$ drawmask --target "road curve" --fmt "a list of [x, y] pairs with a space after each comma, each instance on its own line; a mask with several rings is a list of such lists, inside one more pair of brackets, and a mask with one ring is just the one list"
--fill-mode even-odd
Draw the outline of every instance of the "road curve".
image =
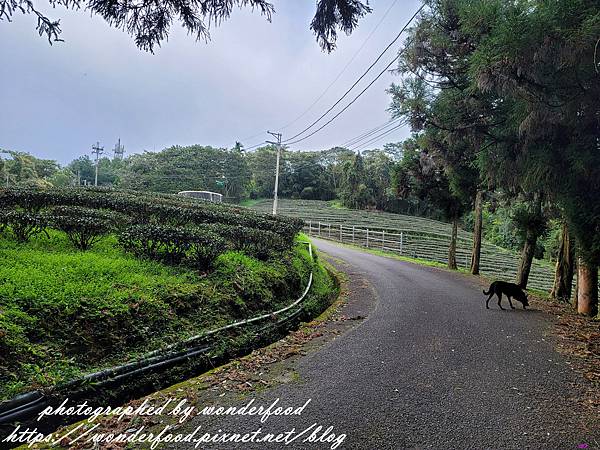
[[[271, 417], [264, 425], [265, 430], [280, 432], [294, 427], [298, 430], [315, 423], [334, 427], [331, 432], [348, 434], [340, 448], [375, 449], [574, 449], [583, 444], [595, 449], [600, 439], [600, 430], [585, 430], [576, 399], [581, 393], [579, 377], [553, 349], [553, 344], [544, 334], [549, 325], [543, 312], [518, 309], [502, 311], [492, 302], [486, 311], [480, 286], [470, 277], [378, 256], [314, 239], [319, 250], [346, 263], [369, 280], [377, 296], [376, 305], [364, 322], [316, 352], [300, 359], [297, 368], [301, 381], [261, 393], [256, 399], [264, 404], [278, 397], [285, 404], [299, 405], [310, 398], [311, 402], [302, 416], [293, 418]], [[292, 448], [331, 448], [323, 443], [302, 443]], [[246, 419], [231, 419], [226, 426], [240, 428]], [[247, 445], [239, 448], [284, 448]]]

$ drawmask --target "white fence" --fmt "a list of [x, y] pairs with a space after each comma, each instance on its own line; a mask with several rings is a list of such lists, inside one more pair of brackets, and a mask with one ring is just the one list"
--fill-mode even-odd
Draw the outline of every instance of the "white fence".
[[[393, 252], [403, 256], [426, 259], [446, 264], [449, 242], [449, 236], [425, 234], [420, 234], [416, 232], [381, 230], [362, 228], [350, 225], [325, 223], [318, 221], [314, 222], [307, 220], [304, 229], [309, 235], [379, 250]], [[457, 247], [456, 259], [459, 265], [468, 268], [470, 263], [470, 252], [463, 247]]]
[[[380, 250], [394, 253], [399, 255], [447, 264], [450, 235], [437, 233], [422, 229], [417, 224], [414, 229], [406, 230], [374, 229], [339, 223], [328, 223], [317, 221], [305, 220], [304, 231], [313, 236]], [[499, 279], [514, 281], [520, 257], [516, 252], [504, 249], [484, 241], [482, 244], [480, 266], [481, 273]], [[552, 286], [554, 270], [551, 264], [545, 261], [534, 260], [531, 269], [528, 286], [543, 291], [549, 291]], [[466, 269], [470, 266], [472, 246], [472, 240], [458, 235], [457, 241], [456, 256], [457, 265]]]
[[368, 248], [373, 248], [403, 253], [404, 239], [404, 232], [392, 233], [390, 232], [356, 228], [355, 226], [348, 226], [344, 227], [342, 224], [328, 224], [317, 222], [314, 228], [310, 220], [305, 227], [310, 235], [325, 237], [342, 242], [351, 243], [357, 245], [362, 245]]

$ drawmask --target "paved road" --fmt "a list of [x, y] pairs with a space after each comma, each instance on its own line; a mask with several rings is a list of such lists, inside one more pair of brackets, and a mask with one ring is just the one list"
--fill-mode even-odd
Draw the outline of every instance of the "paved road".
[[[315, 353], [301, 359], [298, 366], [301, 382], [282, 386], [261, 394], [257, 400], [263, 404], [280, 397], [283, 404], [300, 405], [310, 397], [312, 401], [300, 417], [290, 418], [271, 417], [264, 425], [264, 431], [283, 431], [294, 426], [298, 430], [316, 423], [334, 427], [331, 432], [348, 434], [340, 448], [380, 449], [427, 448], [456, 449], [573, 449], [584, 443], [595, 449], [600, 439], [599, 430], [585, 431], [579, 420], [579, 410], [573, 399], [579, 395], [579, 376], [570, 370], [564, 359], [555, 352], [549, 339], [543, 336], [548, 324], [543, 313], [521, 309], [501, 311], [490, 301], [492, 309], [486, 311], [480, 285], [465, 276], [376, 256], [315, 239], [318, 249], [351, 265], [351, 269], [363, 273], [376, 291], [375, 307], [363, 323]], [[330, 448], [331, 444], [303, 443], [297, 448]], [[235, 420], [223, 425], [237, 429], [244, 426], [244, 421]], [[284, 448], [275, 445], [243, 448]]]

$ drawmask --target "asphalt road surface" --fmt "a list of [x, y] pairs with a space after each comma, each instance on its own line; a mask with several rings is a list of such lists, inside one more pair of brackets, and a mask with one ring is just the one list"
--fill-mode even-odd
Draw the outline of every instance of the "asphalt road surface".
[[[580, 394], [580, 376], [570, 369], [565, 359], [555, 352], [550, 338], [544, 335], [549, 326], [544, 312], [522, 310], [519, 302], [514, 303], [519, 308], [511, 311], [505, 299], [503, 304], [507, 311], [499, 310], [494, 300], [490, 302], [490, 310], [486, 310], [481, 287], [470, 277], [373, 255], [315, 239], [318, 249], [348, 264], [348, 271], [362, 274], [372, 286], [377, 298], [363, 299], [374, 306], [364, 322], [314, 353], [300, 359], [297, 369], [300, 381], [260, 393], [256, 398], [257, 404], [268, 404], [278, 397], [281, 405], [301, 405], [311, 399], [301, 416], [271, 417], [261, 425], [264, 432], [300, 431], [317, 423], [302, 438], [308, 437], [319, 426], [323, 427], [314, 437], [322, 436], [329, 426], [334, 427], [321, 440], [330, 442], [294, 442], [291, 448], [331, 448], [337, 435], [346, 434], [339, 448], [378, 449], [432, 448], [437, 449], [554, 449], [598, 448], [600, 430], [586, 430], [580, 419], [581, 410], [575, 400]], [[217, 425], [224, 430], [249, 431], [256, 429], [257, 418], [221, 418]], [[203, 448], [284, 448], [283, 444], [247, 445]]]

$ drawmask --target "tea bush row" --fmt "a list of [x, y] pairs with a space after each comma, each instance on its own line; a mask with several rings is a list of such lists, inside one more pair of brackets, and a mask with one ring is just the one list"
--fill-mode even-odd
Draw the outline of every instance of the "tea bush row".
[[219, 223], [233, 225], [241, 225], [248, 228], [255, 228], [276, 233], [291, 241], [302, 228], [302, 220], [291, 219], [260, 214], [241, 208], [230, 207], [182, 197], [126, 191], [73, 188], [38, 190], [26, 189], [0, 189], [0, 207], [18, 207], [35, 214], [46, 208], [54, 206], [76, 206], [97, 209], [107, 209], [128, 215], [140, 223], [152, 223], [167, 224], [176, 226], [195, 225], [202, 223]]
[[16, 239], [22, 242], [27, 241], [33, 235], [45, 232], [47, 228], [63, 231], [74, 246], [81, 250], [87, 250], [103, 236], [113, 233], [117, 235], [120, 245], [126, 250], [140, 256], [175, 264], [184, 264], [200, 269], [209, 269], [217, 256], [227, 250], [239, 250], [260, 259], [267, 259], [292, 247], [294, 236], [301, 230], [301, 221], [256, 214], [244, 209], [212, 204], [207, 202], [165, 195], [143, 194], [126, 191], [79, 189], [30, 190], [3, 189], [0, 193], [0, 230], [5, 228], [11, 231]]

